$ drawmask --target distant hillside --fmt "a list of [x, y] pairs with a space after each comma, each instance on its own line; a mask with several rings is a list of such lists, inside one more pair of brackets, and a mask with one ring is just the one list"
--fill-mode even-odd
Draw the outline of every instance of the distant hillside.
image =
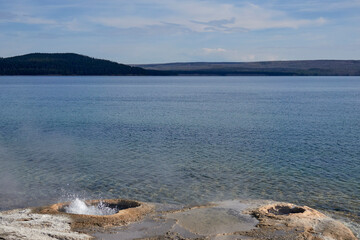
[[56, 53], [52, 54], [44, 53], [34, 53], [30, 54], [6, 58], [0, 58], [0, 75], [163, 75], [162, 72], [151, 70], [146, 70], [139, 67], [134, 67], [106, 60], [102, 60], [71, 53]]
[[217, 62], [213, 63], [207, 62], [172, 63], [162, 64], [156, 64], [134, 65], [150, 70], [168, 71], [178, 75], [265, 75], [282, 76], [280, 75], [289, 76], [360, 76], [360, 60], [309, 60], [307, 61], [279, 61], [257, 62]]
[[256, 75], [275, 76], [360, 76], [360, 61], [356, 60], [320, 60], [298, 61], [280, 61], [258, 62], [198, 62], [136, 65], [130, 66], [106, 60], [97, 59], [73, 53], [33, 53], [31, 54], [6, 58], [0, 58], [0, 75], [99, 75], [108, 76], [131, 75], [151, 75], [156, 76], [163, 75], [167, 76], [174, 75], [217, 75], [222, 76], [233, 75], [258, 76]]

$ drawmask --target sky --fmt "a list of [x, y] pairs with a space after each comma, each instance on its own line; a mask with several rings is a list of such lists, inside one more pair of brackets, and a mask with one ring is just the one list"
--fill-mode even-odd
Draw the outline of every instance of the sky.
[[275, 60], [360, 59], [360, 0], [255, 0], [251, 1], [235, 0], [0, 0], [0, 58], [36, 52], [58, 53], [71, 52], [128, 64], [207, 61], [212, 62], [264, 61]]

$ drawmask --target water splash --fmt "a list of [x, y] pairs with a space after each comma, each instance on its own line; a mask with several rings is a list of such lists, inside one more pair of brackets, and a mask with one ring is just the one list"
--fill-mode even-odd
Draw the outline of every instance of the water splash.
[[88, 205], [83, 201], [78, 198], [74, 200], [66, 207], [64, 209], [66, 213], [78, 214], [91, 215], [111, 215], [116, 213], [119, 211], [115, 208], [111, 208], [107, 206], [103, 202], [99, 202], [99, 204], [95, 206]]

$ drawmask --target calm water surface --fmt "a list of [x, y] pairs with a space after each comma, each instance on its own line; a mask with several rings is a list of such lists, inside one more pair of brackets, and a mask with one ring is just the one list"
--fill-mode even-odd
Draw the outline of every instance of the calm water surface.
[[353, 213], [360, 217], [360, 77], [351, 77], [0, 77], [0, 209], [40, 205], [56, 202], [71, 194], [92, 198], [131, 198], [145, 201], [175, 203], [202, 203], [207, 201], [240, 198], [263, 198], [305, 204], [319, 209]]

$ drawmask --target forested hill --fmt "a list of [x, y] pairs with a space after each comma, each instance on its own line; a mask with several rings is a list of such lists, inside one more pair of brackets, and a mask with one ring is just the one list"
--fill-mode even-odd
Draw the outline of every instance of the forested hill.
[[191, 62], [177, 63], [155, 64], [134, 65], [136, 66], [151, 70], [167, 71], [175, 73], [178, 75], [245, 75], [286, 76], [360, 76], [360, 60], [299, 60], [297, 61], [277, 61], [255, 62]]
[[0, 58], [0, 75], [164, 75], [163, 72], [152, 70], [146, 70], [139, 67], [134, 67], [106, 60], [102, 60], [72, 53], [33, 53], [31, 54], [6, 58]]

